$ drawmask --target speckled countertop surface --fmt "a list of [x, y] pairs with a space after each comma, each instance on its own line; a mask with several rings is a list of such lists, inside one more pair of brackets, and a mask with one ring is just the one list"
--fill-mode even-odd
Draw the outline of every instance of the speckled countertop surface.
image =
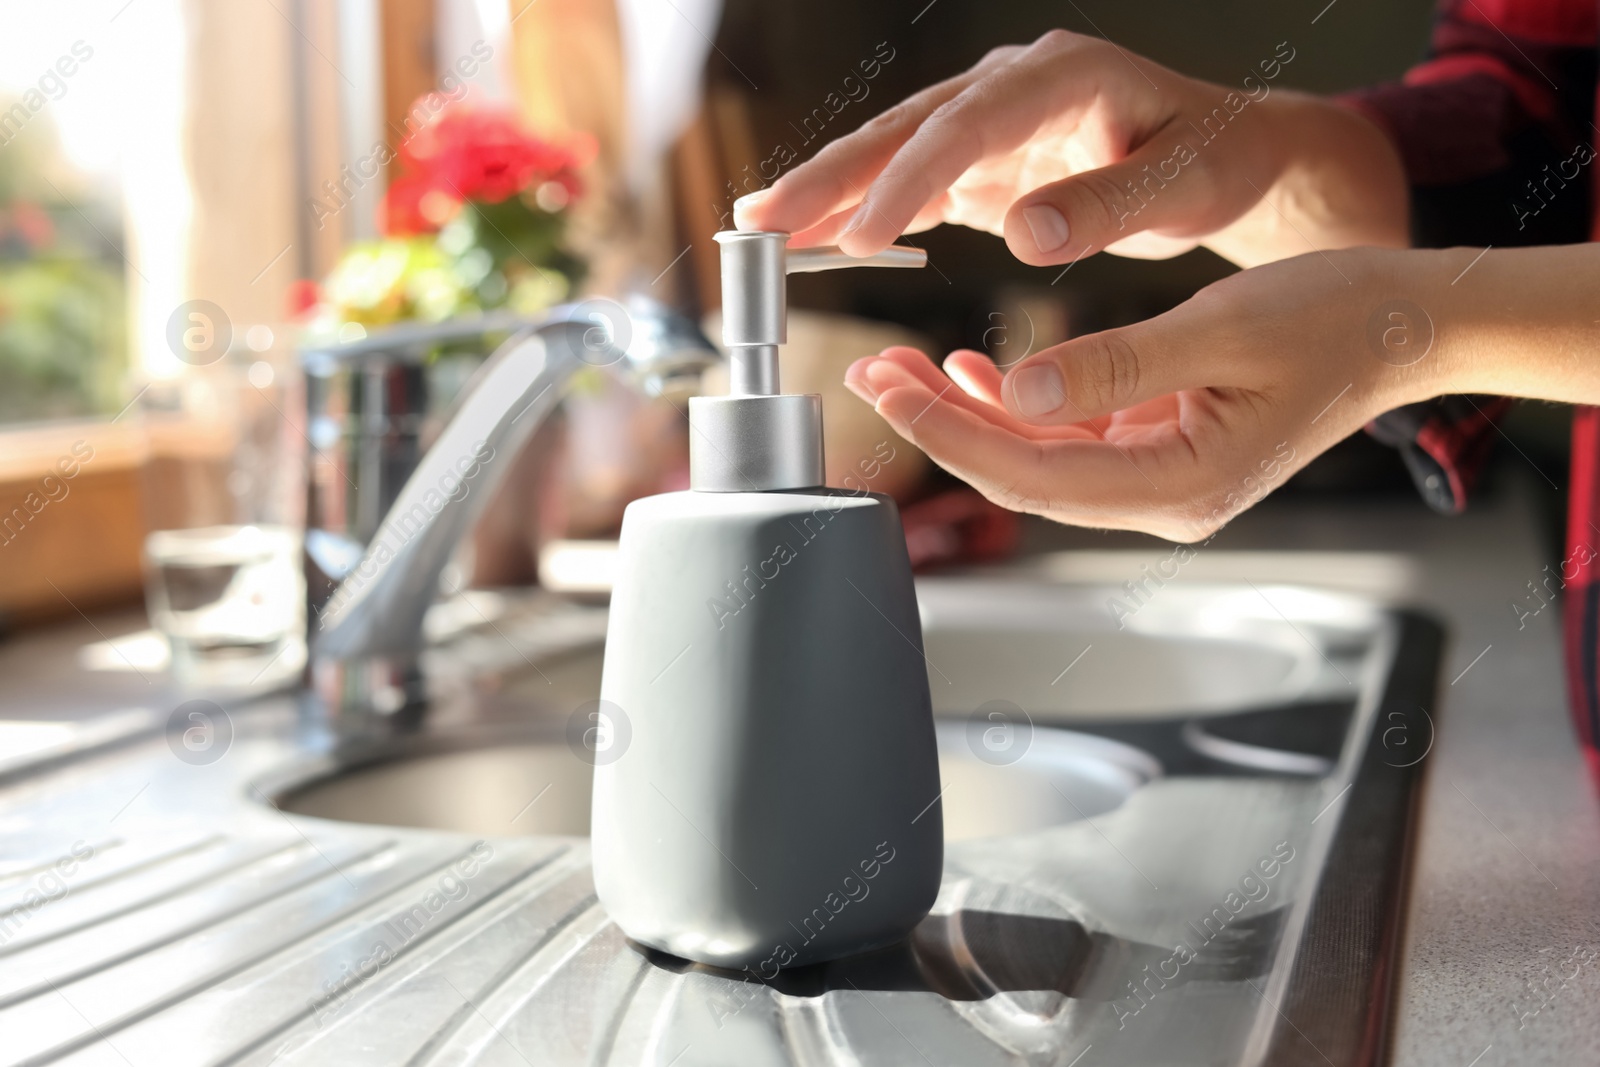
[[[1185, 567], [1179, 580], [1227, 577], [1342, 585], [1421, 607], [1444, 621], [1450, 631], [1433, 745], [1429, 750], [1398, 1001], [1393, 1063], [1439, 1067], [1600, 1063], [1600, 1014], [1590, 1010], [1600, 989], [1600, 809], [1565, 711], [1559, 615], [1555, 605], [1519, 619], [1513, 601], [1536, 607], [1527, 587], [1551, 560], [1525, 495], [1514, 488], [1457, 519], [1440, 519], [1407, 502], [1312, 504], [1275, 501], [1241, 518]], [[123, 611], [0, 641], [0, 718], [73, 718], [167, 697], [165, 679], [83, 674], [75, 664], [77, 646], [142, 627], [140, 613]], [[1095, 547], [1090, 553], [1058, 558], [1067, 567], [1136, 575], [1139, 554], [1159, 561], [1170, 549], [1074, 533], [1063, 544]], [[1370, 566], [1349, 570], [1315, 553], [1372, 553]]]

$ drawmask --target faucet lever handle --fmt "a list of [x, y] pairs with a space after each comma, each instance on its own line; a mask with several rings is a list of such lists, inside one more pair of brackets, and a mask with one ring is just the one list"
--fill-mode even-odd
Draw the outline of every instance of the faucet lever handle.
[[834, 246], [825, 246], [787, 250], [786, 274], [809, 273], [842, 268], [861, 267], [921, 268], [928, 263], [926, 250], [906, 245], [893, 245], [875, 254], [864, 257], [852, 257]]

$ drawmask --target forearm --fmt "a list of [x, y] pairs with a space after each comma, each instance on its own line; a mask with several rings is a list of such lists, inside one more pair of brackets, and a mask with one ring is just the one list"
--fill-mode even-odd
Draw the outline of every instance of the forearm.
[[1362, 114], [1321, 97], [1281, 89], [1262, 102], [1261, 119], [1254, 133], [1263, 141], [1268, 168], [1261, 183], [1262, 200], [1237, 221], [1204, 242], [1217, 253], [1244, 266], [1253, 266], [1309, 252], [1362, 245], [1399, 249], [1408, 246], [1408, 187], [1400, 158], [1387, 134]]
[[1405, 258], [1424, 257], [1435, 260], [1424, 268], [1428, 281], [1416, 302], [1429, 309], [1437, 335], [1438, 362], [1429, 387], [1433, 393], [1486, 393], [1582, 404], [1600, 404], [1600, 244], [1489, 250], [1474, 262], [1481, 249], [1460, 249], [1404, 253]]

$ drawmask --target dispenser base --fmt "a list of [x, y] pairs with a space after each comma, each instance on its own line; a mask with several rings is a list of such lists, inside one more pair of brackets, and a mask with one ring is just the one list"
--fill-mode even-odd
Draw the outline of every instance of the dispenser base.
[[699, 962], [762, 972], [829, 959], [899, 940], [921, 920], [936, 897], [944, 859], [939, 772], [918, 611], [898, 512], [889, 497], [823, 489], [803, 492], [666, 494], [634, 502], [626, 511], [609, 623], [601, 696], [612, 714], [627, 723], [628, 747], [596, 768], [592, 834], [596, 892], [625, 933], [638, 942]]

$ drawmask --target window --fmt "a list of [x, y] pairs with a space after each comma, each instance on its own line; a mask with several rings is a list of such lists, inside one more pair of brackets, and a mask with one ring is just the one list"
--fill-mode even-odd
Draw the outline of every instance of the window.
[[120, 179], [112, 108], [105, 107], [109, 68], [103, 40], [97, 49], [80, 7], [20, 4], [7, 14], [8, 32], [0, 42], [0, 419], [2, 423], [113, 414], [121, 407], [121, 389], [127, 365], [126, 291]]

